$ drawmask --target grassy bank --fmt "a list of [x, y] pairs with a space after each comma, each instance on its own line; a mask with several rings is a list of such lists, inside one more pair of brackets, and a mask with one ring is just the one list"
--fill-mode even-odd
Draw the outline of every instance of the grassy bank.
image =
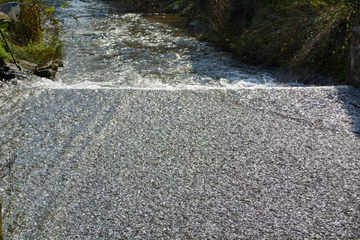
[[289, 68], [299, 73], [303, 70], [311, 71], [335, 77], [339, 84], [346, 84], [346, 65], [349, 52], [350, 36], [355, 15], [359, 10], [357, 0], [240, 0], [134, 0], [128, 1], [123, 0], [128, 5], [127, 10], [134, 11], [159, 11], [181, 14], [188, 23], [195, 23], [205, 31], [199, 35], [200, 39], [216, 42], [220, 46], [232, 52], [242, 61], [249, 64], [278, 68]]
[[[59, 38], [59, 31], [60, 27], [59, 22], [54, 16], [54, 8], [48, 7], [45, 1], [37, 0], [20, 0], [20, 14], [17, 22], [9, 19], [1, 22], [0, 27], [3, 31], [5, 36], [16, 59], [26, 60], [41, 65], [52, 59], [61, 57], [62, 53], [62, 44]], [[13, 62], [12, 57], [3, 39], [1, 37], [0, 44], [0, 54], [9, 62]], [[8, 2], [3, 0], [1, 4]]]

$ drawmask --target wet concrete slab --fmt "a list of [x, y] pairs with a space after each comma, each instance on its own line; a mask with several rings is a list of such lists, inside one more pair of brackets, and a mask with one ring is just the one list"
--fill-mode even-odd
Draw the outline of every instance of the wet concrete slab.
[[360, 238], [360, 186], [359, 91], [353, 88], [328, 88], [290, 88], [223, 90], [184, 90], [178, 91], [113, 89], [107, 90], [31, 89], [1, 92], [0, 104], [1, 186], [3, 232], [6, 239], [49, 239], [193, 238]]

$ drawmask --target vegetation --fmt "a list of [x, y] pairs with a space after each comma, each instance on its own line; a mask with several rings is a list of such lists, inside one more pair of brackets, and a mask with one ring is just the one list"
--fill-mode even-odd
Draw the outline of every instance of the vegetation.
[[298, 72], [305, 70], [313, 71], [337, 77], [340, 83], [346, 83], [346, 64], [349, 52], [350, 36], [355, 15], [359, 12], [359, 0], [176, 0], [131, 0], [133, 10], [140, 11], [162, 11], [170, 13], [179, 13], [183, 15], [188, 23], [197, 22], [206, 32], [199, 35], [200, 39], [213, 41], [222, 47], [234, 52], [245, 63], [270, 67], [291, 68]]
[[[208, 22], [211, 28], [207, 37], [218, 42], [233, 51], [246, 62], [252, 64], [291, 68], [300, 71], [304, 69], [337, 76], [342, 83], [346, 80], [346, 65], [348, 54], [349, 40], [352, 24], [357, 8], [345, 1], [304, 0], [296, 1], [283, 0], [263, 1], [241, 1], [234, 1], [232, 6], [229, 1], [224, 0], [211, 5], [207, 11], [211, 12]], [[225, 1], [229, 4], [224, 5]]]
[[[359, 10], [359, 0], [117, 0], [113, 1], [125, 11], [144, 12], [157, 12], [178, 13], [182, 15], [188, 23], [195, 22], [205, 31], [198, 35], [199, 39], [212, 41], [232, 52], [245, 63], [270, 67], [292, 68], [296, 71], [309, 70], [337, 77], [340, 83], [346, 83], [346, 65], [353, 21]], [[62, 55], [62, 45], [59, 39], [59, 21], [54, 18], [54, 8], [46, 6], [43, 0], [20, 0], [22, 4], [19, 22], [8, 21], [1, 24], [0, 28], [4, 30], [16, 58], [38, 63], [44, 63], [51, 59]], [[7, 61], [12, 61], [11, 57], [2, 38], [0, 44], [0, 54], [4, 56]], [[0, 0], [1, 4], [11, 0]]]
[[[59, 58], [62, 54], [62, 44], [59, 38], [59, 31], [60, 27], [59, 22], [54, 16], [54, 7], [48, 7], [45, 1], [37, 0], [19, 0], [21, 9], [17, 23], [12, 20], [8, 20], [2, 21], [0, 27], [3, 31], [5, 36], [16, 59], [20, 59], [39, 64], [43, 64], [52, 59]], [[12, 58], [3, 39], [1, 37], [0, 46], [0, 53], [7, 61], [12, 62]], [[11, 0], [0, 0], [1, 5], [2, 4]]]

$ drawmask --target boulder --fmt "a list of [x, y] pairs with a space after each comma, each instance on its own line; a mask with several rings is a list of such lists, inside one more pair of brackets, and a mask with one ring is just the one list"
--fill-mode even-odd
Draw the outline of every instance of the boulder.
[[25, 68], [30, 70], [33, 71], [34, 71], [37, 66], [38, 65], [24, 60], [17, 60], [19, 64]]
[[55, 79], [56, 71], [55, 71], [51, 69], [46, 69], [42, 70], [36, 70], [35, 69], [34, 74], [40, 77], [43, 77], [48, 78], [53, 80]]

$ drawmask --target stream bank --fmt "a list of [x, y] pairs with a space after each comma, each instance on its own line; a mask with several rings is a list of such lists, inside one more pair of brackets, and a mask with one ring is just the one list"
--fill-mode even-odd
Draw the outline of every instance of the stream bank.
[[[164, 0], [160, 1], [144, 0], [135, 0], [130, 2], [124, 0], [113, 2], [114, 6], [121, 11], [146, 12], [158, 12], [178, 14], [182, 16], [186, 24], [192, 29], [198, 31], [198, 39], [212, 42], [225, 50], [233, 53], [238, 59], [246, 64], [259, 66], [281, 72], [286, 72], [285, 77], [287, 82], [295, 77], [303, 83], [314, 85], [335, 85], [354, 84], [347, 81], [347, 61], [349, 53], [351, 31], [354, 19], [359, 9], [358, 5], [353, 1], [343, 0], [338, 1], [314, 0], [288, 1], [283, 0], [275, 1], [249, 0], [238, 1], [232, 0], [226, 1], [204, 0]], [[314, 77], [321, 79], [310, 79]]]
[[[51, 66], [48, 67], [49, 70], [39, 73], [40, 70], [44, 70], [43, 66], [49, 63], [61, 58], [63, 54], [62, 47], [62, 43], [60, 37], [62, 26], [61, 21], [55, 16], [56, 10], [67, 5], [60, 5], [60, 3], [52, 2], [52, 3], [40, 0], [20, 0], [20, 12], [16, 18], [12, 19], [8, 16], [4, 14], [2, 18], [4, 18], [0, 25], [4, 35], [0, 40], [0, 54], [7, 63], [14, 63], [14, 57], [20, 66], [26, 70], [20, 72], [11, 68], [11, 73], [17, 76], [28, 75], [28, 70], [32, 71], [37, 75], [41, 75], [49, 78], [53, 75]], [[7, 71], [2, 71], [5, 73], [1, 80], [10, 80], [6, 78]], [[10, 2], [6, 0], [2, 0], [0, 3]], [[36, 72], [35, 68], [41, 68]]]

